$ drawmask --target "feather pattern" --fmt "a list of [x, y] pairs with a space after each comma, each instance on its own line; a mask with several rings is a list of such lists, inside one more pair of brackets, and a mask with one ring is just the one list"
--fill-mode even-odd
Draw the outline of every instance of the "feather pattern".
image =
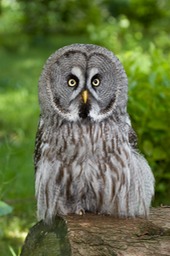
[[[101, 123], [92, 123], [89, 125], [77, 123], [62, 123], [52, 127], [48, 132], [43, 131], [43, 135], [41, 138], [41, 144], [37, 143], [36, 158], [40, 160], [37, 162], [36, 179], [36, 194], [38, 202], [38, 215], [40, 219], [45, 219], [50, 220], [57, 214], [79, 213], [81, 211], [90, 211], [98, 213], [109, 214], [117, 216], [131, 216], [142, 215], [146, 216], [148, 213], [148, 208], [153, 191], [150, 192], [150, 195], [146, 201], [144, 190], [146, 190], [148, 179], [145, 172], [149, 167], [144, 159], [134, 150], [129, 141], [128, 133], [121, 132], [119, 127], [111, 120], [106, 120]], [[44, 125], [40, 125], [40, 130], [44, 129]], [[152, 182], [152, 174], [150, 178]], [[57, 132], [53, 133], [54, 129]]]

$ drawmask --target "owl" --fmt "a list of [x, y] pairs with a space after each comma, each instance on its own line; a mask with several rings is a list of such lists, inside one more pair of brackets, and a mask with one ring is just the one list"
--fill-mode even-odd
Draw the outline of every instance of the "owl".
[[88, 44], [75, 44], [61, 48], [47, 60], [39, 80], [39, 93], [40, 117], [36, 139], [34, 163], [35, 161], [35, 189], [37, 201], [37, 211], [38, 219], [50, 223], [54, 220], [56, 215], [81, 214], [88, 212], [124, 217], [147, 216], [154, 192], [154, 178], [151, 170], [146, 160], [137, 150], [136, 135], [132, 127], [127, 110], [127, 98], [128, 84], [126, 74], [122, 65], [116, 56], [108, 50], [100, 46]]

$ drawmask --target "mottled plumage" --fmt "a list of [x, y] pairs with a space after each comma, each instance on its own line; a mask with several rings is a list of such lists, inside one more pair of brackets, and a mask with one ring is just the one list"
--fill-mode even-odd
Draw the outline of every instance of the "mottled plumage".
[[111, 52], [104, 48], [94, 45], [75, 44], [60, 49], [49, 58], [44, 68], [39, 81], [39, 99], [41, 111], [40, 120], [37, 133], [35, 153], [36, 189], [38, 219], [42, 219], [50, 223], [56, 215], [65, 215], [71, 213], [83, 214], [87, 211], [104, 214], [109, 214], [120, 217], [135, 216], [147, 216], [154, 191], [154, 180], [153, 175], [144, 157], [139, 154], [136, 148], [136, 135], [131, 126], [130, 120], [127, 111], [127, 78], [124, 70], [120, 62]]

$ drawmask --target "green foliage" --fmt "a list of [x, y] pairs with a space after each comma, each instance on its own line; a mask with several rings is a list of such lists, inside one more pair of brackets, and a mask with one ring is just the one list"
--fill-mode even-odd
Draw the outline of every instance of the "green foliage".
[[38, 76], [43, 62], [46, 57], [42, 51], [41, 55], [38, 59], [36, 51], [30, 52], [25, 58], [25, 54], [11, 54], [11, 52], [0, 51], [1, 59], [4, 59], [0, 63], [1, 74], [0, 83], [0, 164], [0, 175], [1, 183], [0, 187], [1, 197], [2, 201], [8, 201], [13, 208], [13, 211], [10, 217], [4, 216], [0, 220], [0, 241], [1, 255], [5, 256], [10, 255], [9, 249], [7, 247], [7, 243], [16, 250], [23, 242], [24, 237], [22, 236], [24, 228], [23, 219], [26, 224], [27, 228], [31, 225], [36, 213], [34, 195], [34, 178], [33, 161], [34, 141], [38, 115], [37, 86]]
[[133, 21], [137, 22], [141, 24], [146, 28], [151, 25], [157, 20], [159, 20], [162, 18], [167, 16], [167, 10], [169, 6], [168, 1], [161, 1], [162, 3], [158, 0], [111, 0], [106, 0], [108, 10], [112, 16], [117, 17], [123, 14]]
[[19, 0], [16, 2], [20, 3], [21, 10], [23, 14], [22, 21], [22, 30], [27, 33], [31, 35], [47, 35], [51, 33], [61, 32], [74, 33], [81, 33], [85, 31], [87, 24], [92, 23], [95, 25], [97, 25], [103, 21], [102, 9], [101, 6], [100, 1], [96, 0], [94, 1], [88, 0], [84, 1], [74, 0], [68, 0], [58, 1], [52, 0], [44, 1], [40, 0], [36, 1], [32, 0], [28, 1]]
[[159, 30], [155, 30], [155, 26], [157, 26], [157, 23], [146, 31], [143, 26], [138, 23], [136, 23], [129, 19], [124, 15], [120, 15], [116, 20], [114, 17], [109, 17], [106, 21], [97, 26], [90, 24], [87, 27], [87, 32], [90, 39], [93, 43], [98, 44], [104, 46], [108, 48], [117, 54], [120, 52], [128, 51], [133, 49], [134, 50], [140, 47], [146, 51], [147, 51], [149, 47], [151, 42], [153, 42], [155, 46], [164, 50], [168, 52], [170, 48], [170, 38], [169, 34], [165, 30], [166, 26], [164, 27], [160, 20], [160, 26]]
[[1, 256], [18, 255], [20, 255], [20, 249], [26, 236], [28, 231], [28, 227], [32, 226], [33, 224], [30, 220], [28, 214], [24, 217], [26, 218], [17, 217], [13, 216], [14, 217], [5, 216], [2, 218], [0, 218], [0, 248]]
[[[17, 256], [17, 255], [12, 247], [10, 245], [9, 249], [11, 253], [12, 256]], [[19, 254], [18, 253], [18, 255], [19, 255]]]
[[137, 32], [131, 28], [130, 23], [130, 22], [125, 16], [121, 16], [117, 19], [111, 17], [105, 22], [104, 22], [98, 26], [94, 26], [93, 24], [88, 25], [87, 28], [87, 32], [91, 41], [95, 44], [98, 44], [104, 46], [117, 53], [123, 50], [124, 51], [135, 47], [138, 45], [142, 38], [142, 33], [139, 31]]
[[138, 134], [138, 141], [140, 149], [144, 154], [150, 163], [156, 179], [156, 190], [155, 205], [162, 203], [168, 204], [170, 196], [170, 175], [169, 171], [170, 165], [170, 135], [169, 131], [170, 121], [170, 76], [169, 67], [170, 55], [164, 55], [162, 51], [155, 48], [152, 43], [147, 53], [144, 53], [142, 49], [140, 49], [133, 51], [127, 52], [120, 56], [129, 77], [129, 101], [128, 108], [132, 121], [134, 127]]
[[3, 216], [10, 214], [12, 211], [12, 207], [5, 203], [6, 202], [0, 201], [0, 217]]

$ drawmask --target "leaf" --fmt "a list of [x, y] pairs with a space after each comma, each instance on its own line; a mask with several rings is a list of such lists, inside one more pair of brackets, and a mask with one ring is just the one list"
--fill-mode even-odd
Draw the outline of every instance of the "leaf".
[[155, 161], [166, 160], [167, 156], [166, 152], [161, 148], [159, 147], [155, 147], [153, 151], [153, 158]]
[[153, 120], [155, 119], [151, 120], [150, 120], [148, 124], [148, 127], [154, 129], [154, 130], [169, 131], [169, 126], [168, 128], [167, 124], [164, 123], [159, 120]]
[[153, 146], [151, 142], [149, 140], [145, 140], [143, 143], [143, 149], [145, 153], [145, 154], [149, 156], [150, 155], [152, 155], [153, 150]]
[[0, 216], [3, 216], [11, 213], [13, 209], [12, 208], [12, 207], [5, 203], [6, 202], [0, 201]]
[[9, 250], [10, 250], [12, 256], [17, 256], [17, 255], [14, 250], [11, 246], [9, 246]]

